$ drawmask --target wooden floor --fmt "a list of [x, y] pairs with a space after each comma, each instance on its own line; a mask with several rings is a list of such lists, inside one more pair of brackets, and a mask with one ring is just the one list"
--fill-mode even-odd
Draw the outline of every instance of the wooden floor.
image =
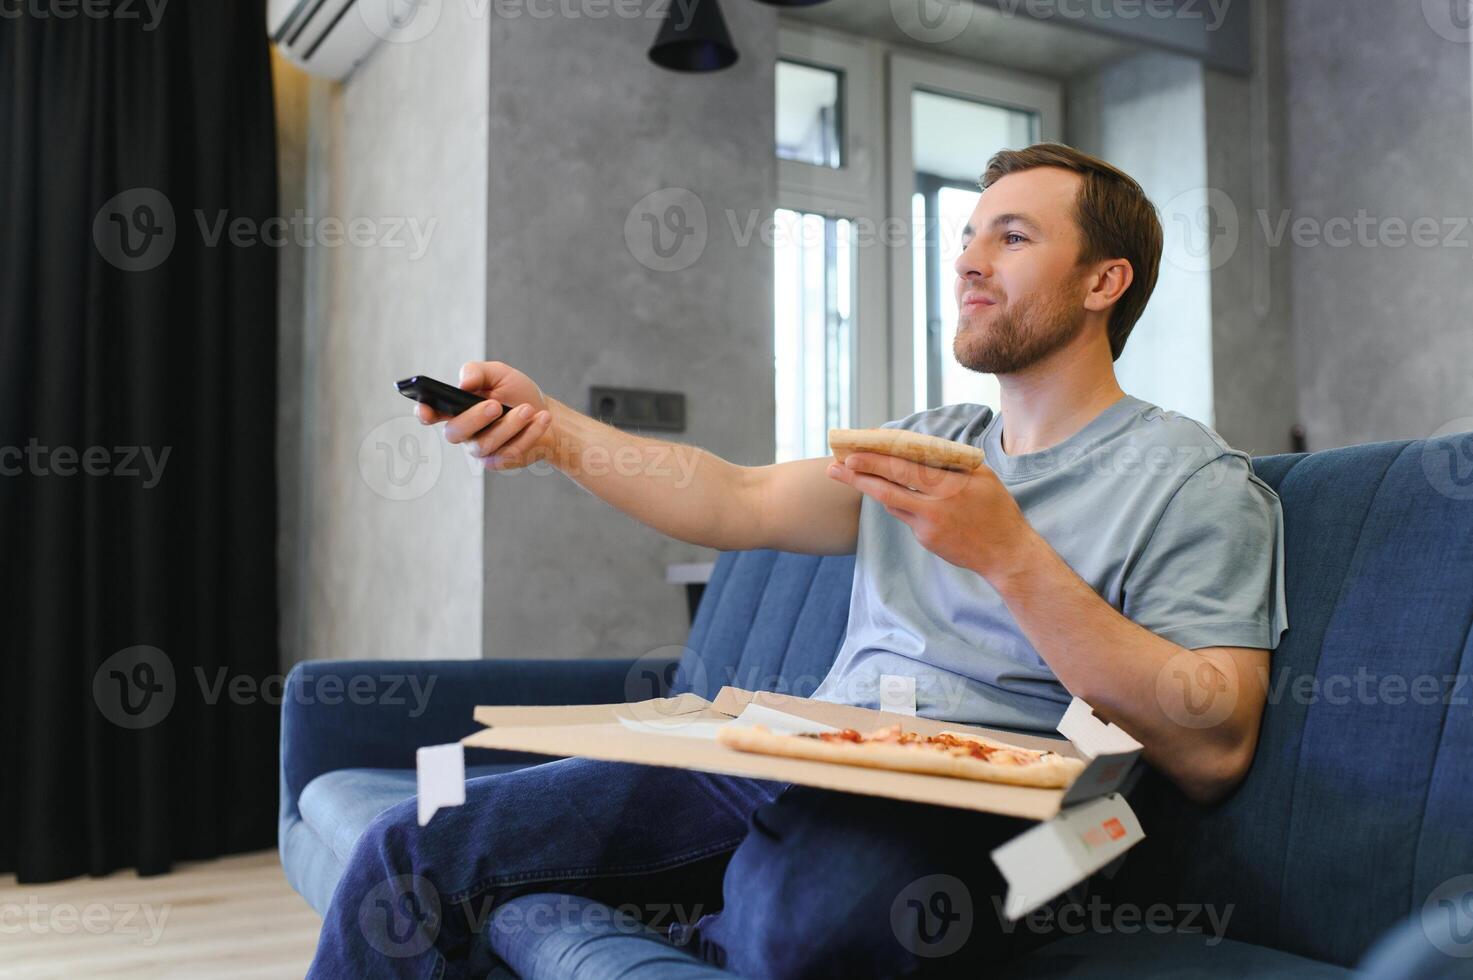
[[275, 851], [179, 866], [173, 873], [144, 879], [125, 871], [103, 878], [81, 878], [47, 885], [18, 885], [13, 875], [0, 877], [0, 978], [107, 977], [188, 978], [302, 978], [312, 957], [321, 923], [316, 913], [286, 883]]

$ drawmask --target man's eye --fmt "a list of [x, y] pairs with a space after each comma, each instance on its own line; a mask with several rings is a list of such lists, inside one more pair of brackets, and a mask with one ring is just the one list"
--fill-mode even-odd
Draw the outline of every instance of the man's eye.
[[1014, 232], [1006, 234], [1005, 241], [1009, 244], [1020, 244], [1027, 241], [1027, 237], [1020, 233]]

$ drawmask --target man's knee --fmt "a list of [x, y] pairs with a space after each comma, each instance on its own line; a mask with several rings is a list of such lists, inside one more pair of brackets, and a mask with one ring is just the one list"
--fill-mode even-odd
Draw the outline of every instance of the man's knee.
[[988, 941], [991, 894], [1000, 883], [987, 855], [990, 835], [981, 833], [988, 818], [875, 798], [805, 790], [790, 793], [753, 813], [749, 835], [733, 856], [724, 885], [726, 904], [719, 918], [701, 927], [701, 935], [725, 952], [728, 967], [746, 975], [810, 977], [829, 976], [895, 975], [972, 958]]
[[411, 799], [386, 809], [371, 820], [358, 837], [348, 863], [350, 867], [367, 865], [388, 870], [406, 870], [401, 866], [410, 860], [409, 842], [417, 826], [417, 808], [415, 800]]
[[896, 838], [856, 812], [870, 806], [856, 797], [833, 799], [807, 791], [790, 793], [753, 813], [748, 836], [733, 855], [724, 883], [725, 904], [721, 914], [702, 924], [700, 936], [719, 950], [713, 957], [742, 975], [781, 977], [839, 976], [898, 966], [907, 956], [888, 924], [888, 909], [899, 878], [907, 877], [895, 855], [884, 853], [887, 835], [893, 851]]

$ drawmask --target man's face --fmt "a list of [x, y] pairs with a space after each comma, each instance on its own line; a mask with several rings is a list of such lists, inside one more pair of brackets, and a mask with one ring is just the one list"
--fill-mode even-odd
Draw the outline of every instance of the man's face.
[[955, 264], [959, 319], [953, 352], [961, 366], [983, 373], [1014, 374], [1034, 365], [1075, 339], [1085, 324], [1085, 271], [1080, 265], [1081, 235], [1074, 217], [1074, 203], [1083, 183], [1079, 175], [1057, 168], [1040, 168], [1008, 175], [984, 191], [963, 237], [963, 250]]

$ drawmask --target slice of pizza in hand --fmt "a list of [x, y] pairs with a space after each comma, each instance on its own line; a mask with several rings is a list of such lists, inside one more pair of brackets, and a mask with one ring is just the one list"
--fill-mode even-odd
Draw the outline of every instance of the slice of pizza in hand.
[[1081, 760], [1046, 751], [1031, 750], [961, 732], [943, 732], [931, 737], [903, 730], [899, 724], [879, 729], [866, 735], [852, 729], [826, 733], [778, 734], [761, 725], [748, 727], [722, 727], [717, 734], [719, 743], [740, 751], [882, 769], [920, 773], [1040, 788], [1067, 788], [1086, 766]]
[[829, 444], [834, 457], [842, 464], [851, 452], [876, 452], [939, 468], [967, 472], [977, 469], [985, 460], [985, 454], [980, 448], [955, 441], [902, 429], [888, 428], [858, 429], [829, 429]]

